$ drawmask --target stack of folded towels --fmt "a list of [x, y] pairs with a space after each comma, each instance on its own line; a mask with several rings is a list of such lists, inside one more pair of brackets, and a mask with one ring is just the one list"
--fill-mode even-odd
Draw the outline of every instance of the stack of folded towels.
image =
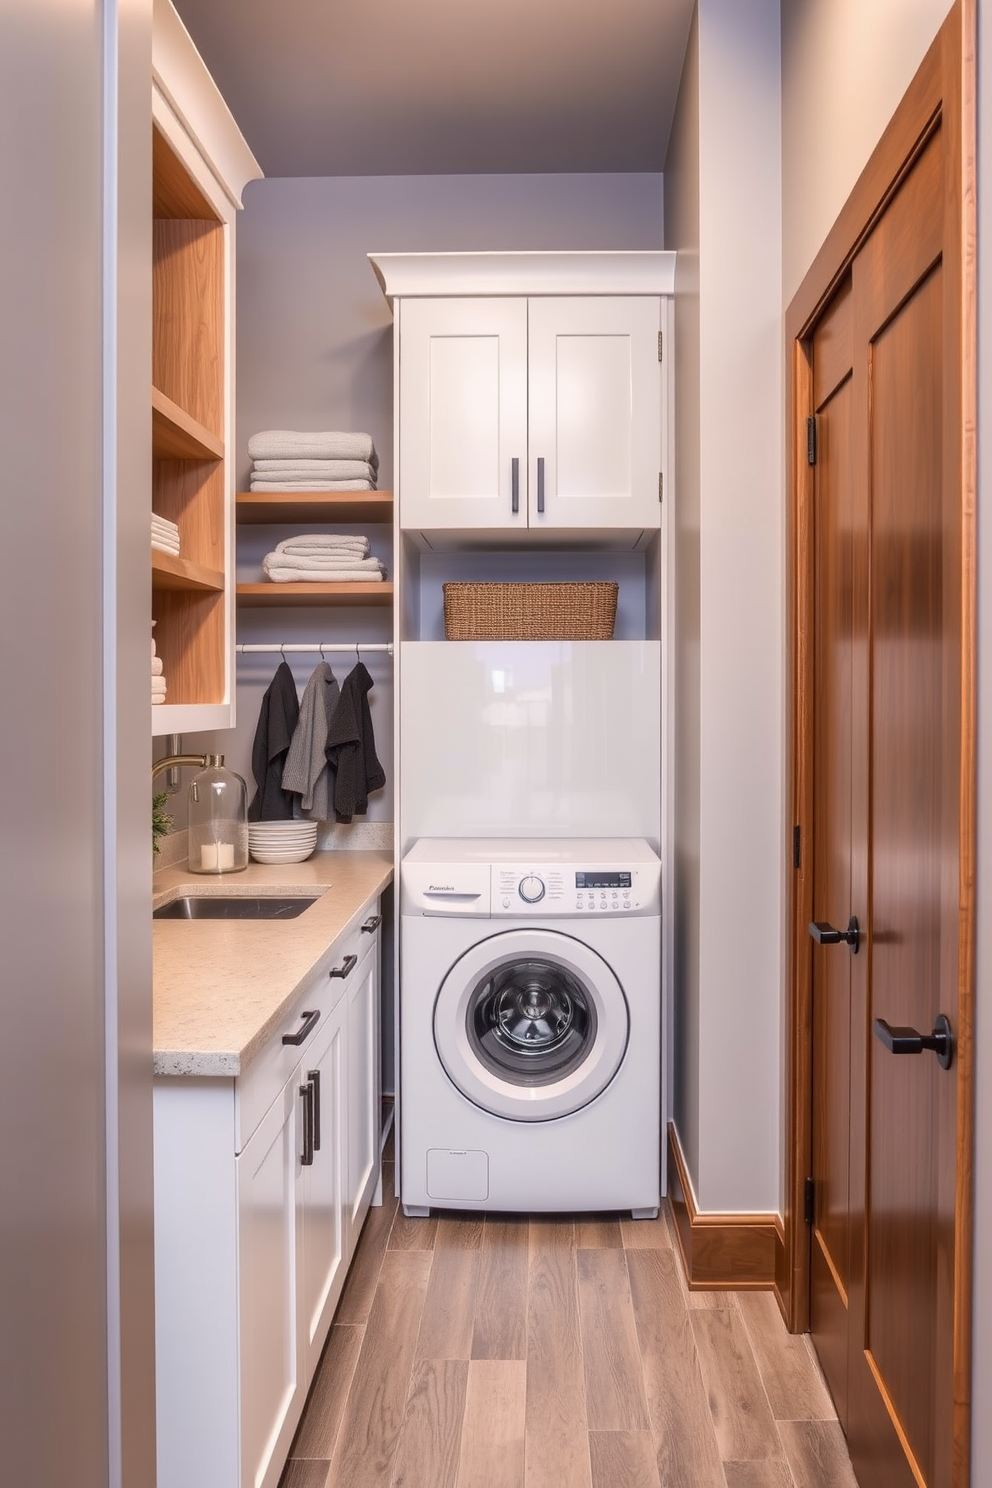
[[253, 435], [248, 442], [248, 451], [253, 463], [250, 488], [253, 492], [320, 491], [359, 491], [376, 489], [378, 458], [371, 436], [358, 432], [301, 432], [289, 430], [268, 430]]
[[151, 517], [151, 545], [153, 549], [157, 549], [175, 556], [179, 556], [180, 548], [180, 537], [178, 525], [153, 513]]
[[[153, 705], [165, 703], [166, 695], [166, 680], [163, 674], [163, 663], [156, 653], [156, 643], [153, 635], [151, 642], [151, 701]], [[156, 622], [152, 621], [153, 630]]]
[[382, 582], [386, 569], [379, 559], [369, 556], [369, 542], [368, 537], [330, 534], [303, 534], [278, 543], [275, 550], [267, 554], [263, 560], [263, 568], [268, 578], [275, 582]]

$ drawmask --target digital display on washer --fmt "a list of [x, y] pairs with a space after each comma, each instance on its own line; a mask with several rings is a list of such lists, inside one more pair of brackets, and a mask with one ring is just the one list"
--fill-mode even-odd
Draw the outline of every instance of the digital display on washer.
[[611, 872], [576, 872], [575, 879], [575, 889], [602, 889], [630, 888], [632, 884], [632, 876], [629, 871]]

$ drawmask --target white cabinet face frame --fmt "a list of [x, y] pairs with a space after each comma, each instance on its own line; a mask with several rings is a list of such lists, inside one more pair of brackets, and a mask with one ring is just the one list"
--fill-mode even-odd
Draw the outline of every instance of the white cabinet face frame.
[[379, 1052], [380, 984], [379, 934], [375, 932], [355, 974], [355, 982], [348, 994], [347, 1083], [348, 1092], [347, 1145], [347, 1193], [350, 1222], [355, 1243], [378, 1173], [381, 1103], [381, 1082]]
[[301, 1101], [295, 1077], [285, 1085], [238, 1158], [238, 1242], [241, 1402], [241, 1488], [276, 1488], [295, 1427], [303, 1376], [303, 1352], [299, 1329], [296, 1291], [302, 1256], [301, 1191], [296, 1178], [302, 1144]]
[[340, 999], [328, 1016], [324, 1029], [300, 1064], [297, 1086], [312, 1085], [315, 1100], [313, 1162], [306, 1166], [301, 1161], [302, 1143], [297, 1156], [302, 1234], [302, 1262], [298, 1287], [298, 1319], [304, 1355], [303, 1378], [309, 1383], [316, 1368], [344, 1278], [343, 1264], [345, 1243], [342, 1182], [345, 1117], [344, 1102], [345, 999]]
[[663, 468], [663, 394], [658, 352], [662, 301], [656, 296], [551, 296], [547, 297], [412, 299], [399, 307], [399, 510], [402, 529], [526, 530], [655, 527], [659, 526], [659, 476]]

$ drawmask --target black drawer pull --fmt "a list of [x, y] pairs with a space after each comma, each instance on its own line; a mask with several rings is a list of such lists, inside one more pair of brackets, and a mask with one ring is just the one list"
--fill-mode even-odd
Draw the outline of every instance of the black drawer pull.
[[302, 1027], [295, 1033], [291, 1034], [287, 1033], [282, 1036], [282, 1044], [298, 1046], [302, 1044], [313, 1030], [320, 1018], [320, 1010], [303, 1011], [300, 1016], [305, 1020]]
[[314, 1121], [313, 1088], [310, 1082], [298, 1088], [303, 1101], [303, 1151], [301, 1160], [302, 1166], [309, 1166], [313, 1164], [314, 1158]]
[[312, 1144], [314, 1152], [320, 1151], [321, 1143], [321, 1098], [320, 1089], [321, 1075], [319, 1069], [307, 1071], [308, 1083], [312, 1089]]
[[381, 923], [382, 919], [382, 914], [377, 914], [370, 917], [360, 928], [362, 933], [374, 933]]
[[331, 968], [328, 974], [330, 978], [347, 978], [356, 965], [358, 960], [358, 956], [354, 954], [348, 954], [341, 966], [337, 967]]
[[314, 1007], [313, 1012], [299, 1013], [303, 1021], [303, 1028], [297, 1028], [296, 1033], [283, 1033], [283, 1043], [303, 1043], [320, 1021], [320, 1007]]

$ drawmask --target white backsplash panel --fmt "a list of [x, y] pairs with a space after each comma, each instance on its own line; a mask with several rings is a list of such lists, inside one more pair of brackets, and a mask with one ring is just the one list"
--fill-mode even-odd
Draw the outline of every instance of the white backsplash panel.
[[613, 641], [593, 642], [407, 642], [402, 645], [401, 689], [401, 851], [424, 836], [644, 836], [657, 850], [660, 834], [661, 654], [659, 641]]

